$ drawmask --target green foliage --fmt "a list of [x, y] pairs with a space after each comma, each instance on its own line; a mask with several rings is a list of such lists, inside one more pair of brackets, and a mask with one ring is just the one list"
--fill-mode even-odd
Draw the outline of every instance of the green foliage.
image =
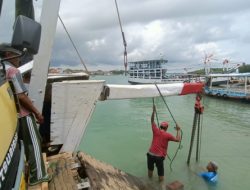
[[223, 69], [221, 68], [212, 68], [210, 69], [211, 73], [217, 74], [215, 73], [223, 73]]
[[192, 74], [203, 75], [205, 74], [205, 69], [199, 69], [201, 70], [197, 70], [190, 72], [188, 72], [188, 74]]
[[68, 68], [66, 69], [62, 72], [67, 73], [75, 73], [84, 72], [84, 70], [80, 69], [70, 69]]
[[250, 72], [250, 65], [245, 65], [247, 64], [244, 65], [240, 67], [239, 68], [239, 73], [243, 73]]
[[[201, 70], [197, 70], [187, 73], [190, 74], [205, 75], [205, 69], [199, 69]], [[212, 68], [210, 69], [211, 73], [223, 73], [223, 69], [221, 68]]]
[[111, 73], [115, 75], [119, 75], [124, 74], [125, 71], [123, 70], [112, 70]]
[[[250, 65], [246, 65], [246, 64], [240, 67], [239, 68], [239, 73], [243, 73], [250, 72]], [[194, 74], [203, 75], [205, 74], [205, 70], [203, 69], [199, 69], [201, 70], [197, 70], [187, 73], [190, 74]], [[223, 69], [221, 68], [211, 68], [211, 73], [215, 73], [213, 74], [219, 73], [223, 73]]]

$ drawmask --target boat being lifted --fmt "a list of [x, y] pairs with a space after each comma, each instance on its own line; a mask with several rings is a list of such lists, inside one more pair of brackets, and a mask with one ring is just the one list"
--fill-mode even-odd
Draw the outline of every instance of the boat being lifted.
[[[249, 101], [250, 99], [250, 73], [232, 73], [228, 74], [210, 74], [207, 76], [207, 80], [205, 88], [205, 94], [212, 96], [232, 99], [236, 99]], [[217, 82], [216, 81], [220, 78], [227, 79], [226, 83], [222, 83], [219, 85], [213, 86], [213, 81]]]

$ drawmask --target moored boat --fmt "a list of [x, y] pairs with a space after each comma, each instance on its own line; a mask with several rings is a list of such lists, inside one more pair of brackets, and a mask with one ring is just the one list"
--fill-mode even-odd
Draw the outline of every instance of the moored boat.
[[[231, 99], [244, 100], [249, 101], [250, 99], [250, 88], [249, 83], [250, 73], [232, 73], [230, 74], [210, 74], [207, 76], [207, 80], [204, 92], [208, 95], [210, 96], [221, 97]], [[218, 80], [219, 82], [221, 78], [223, 82], [218, 83]], [[212, 84], [215, 83], [216, 85]]]
[[158, 84], [165, 83], [163, 84], [173, 83], [194, 82], [199, 82], [203, 79], [198, 75], [179, 73], [167, 73], [167, 69], [166, 65], [168, 62], [168, 60], [161, 59], [157, 59], [155, 60], [147, 60], [141, 61], [129, 62], [129, 75], [128, 82], [132, 84], [152, 84], [156, 83]]

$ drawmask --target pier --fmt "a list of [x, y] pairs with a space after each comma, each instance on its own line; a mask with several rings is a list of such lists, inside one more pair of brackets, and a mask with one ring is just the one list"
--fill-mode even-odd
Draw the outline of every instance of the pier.
[[81, 189], [92, 190], [112, 190], [110, 189], [119, 190], [152, 190], [157, 189], [143, 181], [139, 178], [127, 173], [120, 170], [106, 163], [100, 161], [83, 152], [73, 153], [66, 152], [68, 153], [63, 153], [53, 156], [45, 158], [48, 169], [49, 174], [53, 175], [53, 179], [48, 183], [42, 183], [38, 185], [28, 187], [29, 190], [77, 190]]

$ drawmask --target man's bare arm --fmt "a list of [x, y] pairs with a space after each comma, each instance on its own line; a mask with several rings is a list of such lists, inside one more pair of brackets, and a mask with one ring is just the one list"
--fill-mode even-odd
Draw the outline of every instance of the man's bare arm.
[[176, 142], [180, 142], [181, 140], [180, 130], [181, 130], [178, 124], [176, 122], [176, 127], [175, 128], [177, 131], [176, 138]]
[[42, 115], [35, 107], [32, 102], [29, 98], [25, 93], [19, 93], [21, 94], [17, 94], [17, 96], [21, 105], [26, 109], [34, 114], [39, 124], [40, 122], [40, 124], [43, 123], [44, 119]]

